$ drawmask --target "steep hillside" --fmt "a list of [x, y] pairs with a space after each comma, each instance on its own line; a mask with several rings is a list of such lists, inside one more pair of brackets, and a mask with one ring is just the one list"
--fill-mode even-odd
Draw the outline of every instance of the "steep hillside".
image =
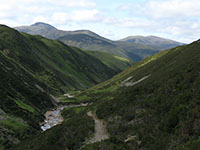
[[12, 29], [5, 26], [0, 26], [0, 49], [7, 52], [8, 56], [12, 58], [43, 81], [48, 84], [50, 88], [49, 90], [55, 94], [64, 93], [64, 91], [74, 90], [86, 88], [110, 78], [115, 74], [118, 73], [118, 70], [114, 70], [105, 65], [99, 60], [92, 56], [77, 48], [67, 46], [61, 42], [55, 40], [51, 40], [44, 38], [40, 36], [32, 36], [24, 33], [22, 34]]
[[[0, 25], [0, 102], [0, 150], [6, 150], [14, 146], [22, 140], [26, 139], [29, 137], [40, 133], [40, 128], [39, 123], [43, 122], [44, 118], [44, 114], [46, 111], [55, 107], [57, 101], [54, 97], [69, 91], [82, 89], [90, 87], [111, 77], [122, 70], [112, 67], [109, 65], [104, 64], [101, 60], [77, 48], [68, 46], [59, 41], [46, 39], [40, 36], [34, 36], [23, 33], [22, 34], [15, 30], [6, 26]], [[129, 67], [124, 65], [123, 67]]]
[[184, 46], [162, 52], [150, 57], [121, 73], [110, 80], [99, 85], [80, 95], [80, 99], [84, 95], [86, 101], [96, 99], [94, 106], [92, 108], [99, 118], [106, 120], [107, 124], [107, 127], [111, 137], [109, 140], [99, 143], [89, 145], [84, 149], [101, 149], [99, 148], [109, 149], [113, 147], [120, 149], [179, 149], [200, 149], [199, 114], [200, 109], [199, 96], [199, 89], [200, 78], [199, 74], [200, 54], [200, 41], [197, 41], [187, 46]]
[[[79, 94], [70, 100], [81, 101], [87, 101], [94, 102], [84, 109], [66, 109], [63, 113], [65, 120], [63, 124], [48, 131], [44, 134], [26, 141], [14, 148], [16, 150], [30, 149], [37, 150], [41, 148], [46, 149], [51, 149], [51, 145], [56, 149], [62, 150], [69, 149], [79, 149], [89, 150], [100, 149], [109, 150], [113, 149], [118, 150], [144, 150], [148, 149], [153, 150], [161, 149], [165, 150], [178, 149], [189, 150], [200, 149], [200, 128], [199, 124], [200, 118], [199, 114], [200, 110], [199, 104], [200, 92], [200, 72], [199, 68], [200, 62], [200, 40], [189, 45], [176, 48], [161, 52], [151, 57], [149, 57], [109, 80]], [[88, 139], [92, 136], [89, 133], [95, 132], [91, 127], [91, 120], [87, 119], [80, 124], [76, 124], [76, 129], [71, 127], [69, 119], [75, 124], [72, 120], [79, 118], [81, 113], [83, 115], [90, 111], [94, 112], [97, 117], [103, 120], [109, 133], [110, 138], [106, 140], [97, 143], [87, 144]], [[83, 134], [84, 138], [80, 135], [75, 135], [80, 129], [81, 133], [83, 128], [88, 132]], [[57, 143], [53, 142], [53, 144], [49, 143], [56, 137]], [[64, 126], [70, 126], [68, 131]], [[48, 143], [46, 147], [43, 143]], [[61, 134], [59, 131], [63, 131]], [[71, 136], [66, 136], [70, 134]]]
[[43, 121], [44, 117], [42, 115], [43, 113], [54, 106], [54, 101], [51, 96], [47, 91], [47, 85], [38, 80], [37, 77], [24, 68], [15, 61], [7, 56], [7, 51], [0, 51], [0, 149], [5, 150], [30, 136], [35, 134], [40, 131], [39, 122]]
[[132, 65], [134, 64], [134, 62], [130, 60], [123, 57], [122, 57], [108, 53], [104, 52], [94, 51], [85, 51], [89, 54], [95, 57], [100, 60], [106, 65], [115, 70], [118, 70], [120, 72], [126, 69]]
[[100, 36], [95, 33], [88, 30], [66, 31], [59, 30], [55, 28], [50, 25], [43, 23], [39, 22], [41, 23], [36, 23], [30, 26], [26, 26], [16, 27], [18, 31], [27, 33], [32, 34], [38, 34], [51, 39], [57, 39], [63, 42], [68, 45], [77, 47], [85, 49], [92, 51], [101, 51], [106, 52], [131, 59], [135, 61], [139, 61], [143, 59], [148, 56], [150, 56], [164, 49], [166, 49], [178, 46], [183, 44], [174, 41], [170, 41], [165, 39], [161, 39], [156, 37], [147, 38], [149, 39], [144, 42], [130, 42], [125, 40], [119, 41], [113, 41]]
[[162, 50], [163, 48], [163, 50], [171, 48], [182, 45], [184, 44], [182, 43], [171, 40], [158, 37], [154, 36], [129, 36], [129, 37], [122, 39], [119, 41], [123, 41], [131, 43], [136, 43], [141, 44], [150, 45], [154, 46], [155, 45], [160, 49]]

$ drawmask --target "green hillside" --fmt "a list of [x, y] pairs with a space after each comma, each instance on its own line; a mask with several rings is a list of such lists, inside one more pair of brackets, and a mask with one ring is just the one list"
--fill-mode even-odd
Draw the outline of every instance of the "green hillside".
[[12, 58], [36, 76], [49, 85], [50, 89], [49, 90], [55, 94], [65, 93], [64, 91], [74, 90], [87, 88], [98, 83], [108, 79], [118, 72], [118, 70], [114, 70], [103, 64], [101, 61], [79, 49], [70, 47], [60, 42], [55, 40], [51, 40], [44, 38], [40, 36], [32, 36], [24, 33], [22, 34], [12, 29], [5, 26], [0, 26], [0, 47], [3, 51], [7, 51], [7, 55]]
[[89, 54], [95, 57], [105, 64], [107, 66], [113, 69], [114, 70], [118, 70], [120, 72], [126, 69], [132, 65], [133, 65], [134, 62], [126, 58], [115, 55], [109, 53], [96, 51], [85, 51]]
[[[52, 129], [34, 138], [28, 140], [17, 146], [14, 150], [33, 149], [31, 150], [48, 149], [57, 149], [61, 150], [70, 149], [78, 149], [91, 150], [98, 149], [109, 150], [113, 149], [118, 150], [147, 150], [155, 150], [160, 149], [165, 150], [196, 150], [200, 149], [200, 141], [199, 137], [200, 133], [199, 119], [200, 105], [199, 101], [200, 95], [200, 78], [199, 74], [200, 56], [200, 40], [189, 45], [179, 47], [162, 52], [147, 58], [107, 81], [96, 86], [77, 95], [73, 100], [80, 101], [88, 101], [93, 102], [86, 108], [82, 110], [67, 109], [63, 113], [65, 120], [63, 124]], [[85, 119], [82, 123], [78, 124], [74, 121], [80, 117], [80, 115], [85, 116], [88, 111], [93, 111], [99, 118], [105, 120], [110, 137], [110, 139], [92, 144], [87, 145], [83, 144], [94, 130], [92, 130], [91, 120]], [[83, 127], [88, 132], [81, 135], [75, 133], [82, 133]], [[65, 128], [67, 124], [70, 128]], [[73, 124], [77, 128], [72, 128]], [[41, 144], [48, 143], [48, 145]], [[59, 142], [54, 142], [55, 140]]]
[[12, 59], [7, 56], [7, 52], [5, 50], [4, 52], [0, 51], [0, 149], [7, 149], [12, 146], [18, 143], [22, 140], [26, 138], [39, 132], [39, 122], [43, 121], [44, 117], [41, 115], [46, 111], [54, 106], [54, 102], [48, 92], [46, 92], [47, 85], [37, 79], [37, 77], [31, 73]]
[[[109, 140], [99, 143], [87, 146], [85, 149], [98, 149], [103, 146], [105, 150], [111, 147], [117, 147], [120, 149], [171, 149], [200, 149], [199, 130], [199, 113], [200, 109], [199, 104], [199, 84], [200, 80], [199, 73], [200, 54], [199, 49], [200, 47], [199, 40], [189, 45], [180, 47], [159, 53], [142, 61], [111, 79], [81, 94], [85, 95], [92, 100], [96, 99], [94, 106], [92, 108], [96, 113], [99, 118], [106, 120], [108, 129], [111, 136]], [[100, 96], [105, 95], [104, 98]]]
[[[81, 90], [85, 89], [112, 77], [112, 76], [121, 71], [117, 68], [113, 68], [109, 65], [107, 65], [100, 60], [84, 51], [74, 47], [70, 47], [56, 40], [51, 40], [38, 36], [34, 36], [19, 32], [6, 26], [0, 25], [0, 102], [0, 150], [6, 150], [23, 140], [40, 132], [39, 122], [43, 122], [45, 112], [55, 107], [57, 99], [53, 97], [75, 90]], [[123, 69], [131, 64], [127, 62], [127, 66], [123, 65]]]

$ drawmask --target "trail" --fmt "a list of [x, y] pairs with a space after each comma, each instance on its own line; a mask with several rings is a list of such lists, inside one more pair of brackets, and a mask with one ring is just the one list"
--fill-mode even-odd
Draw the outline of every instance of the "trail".
[[95, 132], [93, 137], [87, 142], [86, 143], [86, 144], [90, 144], [104, 140], [109, 138], [109, 135], [107, 131], [106, 126], [104, 121], [99, 119], [96, 115], [97, 114], [92, 113], [92, 111], [90, 111], [86, 114], [90, 117], [92, 117], [95, 122]]

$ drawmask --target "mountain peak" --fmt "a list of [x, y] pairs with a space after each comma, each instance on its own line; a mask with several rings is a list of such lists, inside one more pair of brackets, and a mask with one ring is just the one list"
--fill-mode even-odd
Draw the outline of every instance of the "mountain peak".
[[30, 25], [33, 26], [38, 27], [42, 27], [50, 29], [57, 29], [55, 27], [49, 24], [41, 22], [35, 22], [37, 23]]

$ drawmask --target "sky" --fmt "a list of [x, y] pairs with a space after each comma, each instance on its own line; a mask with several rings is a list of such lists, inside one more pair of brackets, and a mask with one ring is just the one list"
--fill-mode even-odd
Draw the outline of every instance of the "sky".
[[200, 0], [0, 0], [0, 24], [4, 24], [13, 27], [25, 25], [30, 25], [36, 22], [44, 22], [52, 25], [59, 29], [66, 30], [76, 30], [85, 29], [90, 30], [107, 38], [114, 40], [118, 40], [130, 36], [141, 35], [145, 36], [152, 35], [175, 40], [180, 42], [189, 43], [199, 39], [200, 37]]

